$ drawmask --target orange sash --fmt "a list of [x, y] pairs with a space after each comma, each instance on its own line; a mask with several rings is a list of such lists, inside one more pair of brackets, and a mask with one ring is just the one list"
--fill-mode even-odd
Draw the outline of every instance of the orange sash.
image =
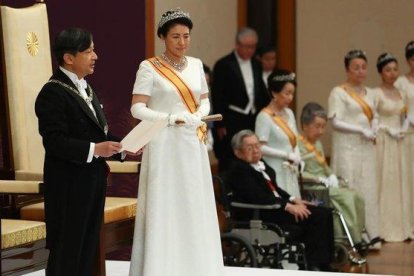
[[295, 133], [291, 130], [287, 123], [281, 116], [275, 115], [273, 111], [266, 107], [267, 108], [262, 109], [262, 111], [268, 114], [273, 120], [284, 132], [288, 137], [290, 143], [293, 149], [294, 147], [295, 149], [297, 142]]
[[363, 112], [367, 118], [370, 124], [371, 124], [372, 121], [374, 116], [371, 108], [365, 101], [361, 96], [354, 91], [348, 86], [343, 85], [342, 87], [350, 97], [354, 99], [360, 106], [362, 108]]
[[327, 166], [327, 163], [325, 157], [320, 151], [316, 149], [315, 145], [311, 144], [307, 139], [302, 136], [304, 135], [300, 135], [299, 138], [299, 139], [304, 145], [304, 146], [309, 153], [313, 153], [315, 154], [315, 158], [319, 164], [323, 166]]
[[[187, 108], [190, 113], [196, 113], [198, 105], [191, 90], [187, 85], [176, 73], [168, 64], [158, 57], [153, 57], [148, 59], [148, 60], [155, 70], [163, 77], [172, 83], [176, 88], [178, 93], [184, 104]], [[207, 139], [207, 127], [204, 122], [200, 127], [197, 128], [197, 136], [202, 142], [206, 143]]]

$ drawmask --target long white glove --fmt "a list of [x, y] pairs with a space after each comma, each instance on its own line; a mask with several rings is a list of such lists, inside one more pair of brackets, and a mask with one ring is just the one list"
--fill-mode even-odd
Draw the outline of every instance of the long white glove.
[[393, 138], [398, 140], [403, 138], [404, 136], [404, 134], [401, 129], [395, 128], [388, 128], [390, 127], [386, 128], [388, 134]]
[[375, 132], [370, 128], [363, 128], [359, 126], [347, 123], [339, 120], [335, 118], [332, 119], [332, 124], [335, 129], [341, 130], [346, 132], [355, 133], [361, 134], [363, 137], [369, 140], [374, 140], [376, 136], [375, 137]]
[[414, 126], [414, 114], [408, 114], [407, 118], [410, 124]]
[[330, 183], [329, 184], [329, 179], [325, 177], [320, 177], [319, 176], [318, 181], [323, 184], [327, 187], [329, 187]]
[[148, 108], [145, 103], [139, 102], [131, 106], [131, 113], [133, 117], [142, 120], [153, 121], [168, 120], [169, 125], [175, 125], [177, 121], [181, 121], [185, 123], [187, 122], [182, 114], [172, 114], [170, 115], [166, 113], [162, 112], [155, 111]]
[[198, 115], [197, 116], [203, 117], [208, 115], [210, 111], [210, 102], [208, 97], [203, 99], [200, 102], [200, 104], [196, 113], [194, 113]]
[[328, 178], [329, 184], [329, 186], [333, 187], [337, 187], [339, 186], [338, 183], [339, 185], [338, 179], [335, 174], [331, 174]]
[[261, 148], [263, 154], [267, 156], [275, 157], [284, 159], [288, 159], [288, 153], [285, 152], [285, 151], [273, 148], [267, 145], [262, 145]]
[[407, 117], [405, 117], [404, 121], [403, 121], [401, 130], [402, 132], [406, 132], [408, 130], [410, 123], [409, 118]]
[[199, 114], [195, 113], [191, 113], [187, 111], [185, 111], [179, 114], [184, 118], [184, 120], [188, 126], [193, 126], [193, 125], [197, 127], [204, 123], [201, 121], [201, 117]]
[[301, 161], [302, 161], [300, 156], [299, 154], [295, 152], [292, 152], [288, 154], [288, 160], [292, 161], [295, 165], [299, 165]]

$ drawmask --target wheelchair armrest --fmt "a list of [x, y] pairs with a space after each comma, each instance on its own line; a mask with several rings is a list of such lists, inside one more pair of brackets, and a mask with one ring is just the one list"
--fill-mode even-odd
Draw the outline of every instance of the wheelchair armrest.
[[4, 180], [0, 180], [0, 194], [42, 194], [43, 192], [43, 183], [36, 181]]
[[252, 209], [262, 209], [264, 210], [277, 209], [281, 208], [281, 205], [279, 204], [267, 205], [253, 204], [237, 202], [231, 202], [231, 206], [239, 208]]

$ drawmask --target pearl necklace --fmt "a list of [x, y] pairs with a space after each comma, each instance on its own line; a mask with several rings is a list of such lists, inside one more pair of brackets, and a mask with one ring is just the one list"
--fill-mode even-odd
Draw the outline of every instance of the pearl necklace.
[[187, 64], [187, 60], [185, 56], [184, 55], [180, 62], [181, 63], [177, 63], [172, 60], [169, 58], [163, 53], [161, 56], [165, 61], [175, 69], [180, 72], [182, 72], [184, 68], [185, 68]]

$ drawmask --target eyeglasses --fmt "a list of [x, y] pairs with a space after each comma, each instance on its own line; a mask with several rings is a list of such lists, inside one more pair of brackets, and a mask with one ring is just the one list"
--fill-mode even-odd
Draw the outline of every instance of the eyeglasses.
[[260, 150], [261, 144], [259, 143], [255, 143], [257, 144], [252, 144], [243, 146], [242, 149], [248, 152], [252, 152], [254, 150]]
[[239, 42], [238, 44], [241, 45], [239, 46], [245, 49], [256, 49], [257, 45], [255, 44], [244, 44]]

